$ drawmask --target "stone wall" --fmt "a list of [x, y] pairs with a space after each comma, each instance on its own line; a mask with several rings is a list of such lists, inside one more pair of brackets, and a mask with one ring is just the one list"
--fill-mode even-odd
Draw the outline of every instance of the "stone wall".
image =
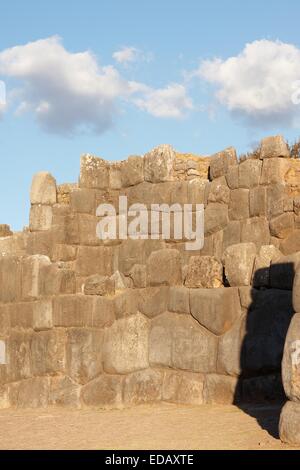
[[[29, 227], [20, 233], [11, 233], [8, 226], [0, 225], [0, 358], [5, 356], [5, 364], [0, 365], [0, 407], [43, 407], [51, 405], [78, 407], [118, 407], [162, 400], [177, 403], [224, 403], [275, 400], [283, 397], [280, 368], [285, 338], [293, 313], [292, 286], [300, 249], [300, 161], [290, 158], [288, 147], [281, 136], [262, 140], [259, 157], [239, 162], [235, 151], [232, 147], [210, 157], [176, 153], [171, 146], [159, 146], [143, 156], [130, 156], [126, 161], [114, 163], [89, 155], [82, 156], [79, 183], [58, 185], [49, 173], [39, 173], [33, 177]], [[127, 195], [129, 205], [134, 203], [205, 204], [205, 243], [200, 253], [185, 250], [185, 240], [176, 240], [171, 230], [169, 239], [132, 239], [100, 240], [96, 235], [97, 218], [96, 209], [100, 203], [111, 203], [117, 207], [119, 195]]]

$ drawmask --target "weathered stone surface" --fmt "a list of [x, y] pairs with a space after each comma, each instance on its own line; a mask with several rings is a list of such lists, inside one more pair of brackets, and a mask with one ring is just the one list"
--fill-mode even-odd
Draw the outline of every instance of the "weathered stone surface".
[[73, 261], [76, 259], [77, 253], [77, 247], [75, 246], [64, 244], [57, 244], [54, 246], [53, 255], [53, 260], [54, 262], [61, 261]]
[[175, 161], [176, 155], [174, 149], [169, 145], [160, 145], [148, 153], [144, 155], [144, 174], [145, 180], [150, 182], [155, 183], [173, 180], [173, 166]]
[[36, 332], [32, 335], [30, 343], [30, 351], [32, 363], [32, 374], [38, 376], [63, 372], [65, 367], [65, 343], [66, 339], [64, 330], [55, 329], [46, 331]]
[[239, 383], [238, 378], [234, 377], [225, 376], [216, 374], [208, 374], [205, 376], [204, 389], [204, 403], [209, 404], [229, 404], [236, 403], [239, 399], [240, 395], [239, 388]]
[[138, 310], [142, 313], [146, 315], [147, 317], [152, 318], [164, 312], [168, 309], [169, 293], [169, 287], [165, 286], [160, 287], [149, 287], [144, 289], [140, 289], [138, 295]]
[[239, 164], [239, 188], [252, 188], [259, 185], [261, 173], [262, 167], [262, 161], [255, 159], [249, 159]]
[[236, 189], [238, 189], [239, 185], [239, 166], [237, 165], [232, 165], [234, 166], [229, 166], [228, 170], [226, 174], [226, 179], [228, 186], [231, 190]]
[[282, 181], [272, 185], [267, 188], [267, 213], [270, 218], [280, 215], [284, 212], [288, 211], [293, 212], [293, 199], [289, 196], [288, 192], [288, 188]]
[[[95, 296], [93, 299], [91, 315], [87, 314], [87, 325], [91, 327], [100, 328], [111, 326], [115, 319], [115, 298], [111, 298], [100, 296]], [[90, 307], [91, 302], [88, 302], [88, 307]]]
[[5, 302], [14, 302], [20, 300], [21, 296], [21, 279], [22, 267], [21, 258], [14, 256], [9, 256], [2, 255], [0, 258], [0, 283], [1, 287], [0, 292], [0, 301]]
[[133, 286], [137, 288], [142, 288], [146, 287], [147, 283], [147, 270], [146, 265], [142, 264], [134, 264], [129, 274], [133, 282]]
[[147, 274], [149, 283], [153, 286], [158, 285], [177, 285], [182, 283], [182, 273], [180, 252], [174, 249], [160, 249], [162, 250], [155, 251], [151, 253], [147, 261]]
[[241, 243], [236, 245], [232, 245], [225, 250], [224, 254], [225, 276], [230, 286], [235, 286], [250, 285], [252, 277], [253, 270], [256, 253], [256, 247], [254, 243]]
[[190, 313], [189, 298], [189, 291], [190, 290], [185, 287], [179, 286], [173, 286], [175, 287], [170, 287], [169, 293], [169, 297], [168, 310], [171, 312], [181, 313], [188, 314]]
[[204, 289], [190, 290], [190, 307], [192, 316], [203, 326], [216, 335], [220, 335], [226, 332], [232, 326], [234, 322], [239, 316], [241, 312], [238, 291], [236, 288], [226, 288], [220, 289], [219, 288], [210, 290]]
[[97, 274], [91, 276], [87, 278], [84, 284], [84, 294], [89, 295], [98, 295], [102, 296], [107, 295], [113, 295], [115, 291], [115, 287], [114, 282], [110, 277], [106, 276], [101, 276]]
[[226, 174], [230, 166], [237, 164], [237, 157], [235, 149], [232, 147], [230, 147], [220, 152], [211, 157], [210, 166], [209, 170], [210, 178], [213, 179], [217, 178]]
[[260, 152], [260, 157], [261, 159], [277, 157], [290, 157], [290, 153], [287, 144], [281, 135], [275, 135], [277, 136], [272, 136], [264, 138], [261, 143]]
[[9, 384], [9, 402], [12, 407], [21, 408], [44, 408], [48, 405], [49, 383], [49, 377], [38, 377], [36, 378], [32, 378]]
[[240, 316], [229, 330], [219, 338], [218, 349], [217, 372], [224, 375], [239, 376], [243, 370], [242, 371], [242, 366], [241, 355], [243, 348], [243, 344], [245, 333], [245, 316]]
[[151, 365], [171, 367], [194, 372], [214, 372], [216, 367], [216, 352], [217, 342], [214, 336], [199, 326], [195, 320], [185, 315], [178, 315], [167, 312], [152, 320], [149, 341], [149, 360]]
[[268, 158], [263, 161], [262, 173], [261, 175], [260, 184], [265, 185], [280, 183], [284, 182], [290, 167], [289, 159], [277, 158]]
[[87, 296], [80, 294], [74, 295], [65, 295], [57, 296], [53, 298], [53, 318], [54, 326], [61, 327], [83, 327], [88, 325], [91, 321], [93, 313], [93, 308], [94, 296]]
[[95, 214], [96, 208], [96, 197], [95, 190], [86, 188], [79, 188], [72, 191], [70, 195], [70, 205], [73, 212], [80, 213]]
[[82, 188], [107, 189], [109, 185], [109, 168], [107, 162], [101, 158], [96, 157], [89, 154], [81, 155], [80, 164], [80, 173], [79, 186]]
[[300, 403], [296, 403], [288, 401], [284, 406], [281, 412], [279, 426], [279, 431], [280, 439], [284, 442], [291, 445], [299, 446], [300, 442]]
[[165, 246], [164, 242], [160, 240], [136, 240], [128, 239], [123, 241], [123, 242], [119, 248], [118, 259], [119, 271], [128, 276], [134, 264], [145, 264], [151, 252], [159, 250], [164, 248]]
[[120, 271], [116, 270], [110, 277], [110, 281], [112, 282], [114, 291], [119, 291], [127, 289], [125, 288], [128, 287], [131, 285], [127, 282], [131, 280], [130, 279], [125, 277]]
[[294, 228], [294, 214], [291, 212], [286, 212], [274, 218], [270, 221], [270, 231], [271, 235], [279, 238], [282, 239], [286, 238], [293, 230]]
[[270, 286], [274, 288], [292, 290], [295, 275], [300, 259], [300, 253], [294, 253], [296, 254], [286, 256], [282, 256], [278, 258], [271, 263], [270, 270]]
[[[213, 256], [217, 259], [220, 260], [222, 256], [223, 248], [223, 231], [221, 230], [217, 232], [207, 236], [204, 239], [204, 245], [201, 251], [200, 252], [201, 256]], [[188, 259], [190, 256], [195, 254], [195, 251], [188, 252], [186, 253], [190, 253]]]
[[213, 180], [207, 187], [209, 192], [208, 197], [208, 202], [217, 203], [222, 203], [227, 204], [229, 203], [230, 191], [227, 184], [226, 180], [227, 179], [223, 176]]
[[94, 247], [80, 246], [78, 249], [78, 254], [76, 262], [76, 272], [80, 275], [85, 276], [94, 275], [92, 274], [106, 275], [110, 276], [113, 272], [113, 253], [111, 247], [102, 247], [104, 246]]
[[65, 262], [61, 262], [54, 264], [44, 264], [40, 266], [39, 285], [39, 289], [40, 295], [45, 296], [49, 296], [61, 294], [71, 294], [76, 292], [76, 285], [75, 272], [69, 268], [69, 266]]
[[290, 400], [300, 402], [300, 314], [298, 313], [293, 316], [289, 327], [285, 342], [282, 364], [282, 379], [285, 392], [287, 396]]
[[232, 220], [234, 221], [230, 221], [224, 229], [223, 234], [223, 240], [222, 255], [226, 248], [232, 245], [239, 244], [241, 240], [241, 224], [239, 220]]
[[203, 374], [169, 370], [167, 369], [164, 374], [162, 394], [162, 399], [165, 401], [174, 403], [195, 405], [199, 405], [203, 404], [203, 392], [204, 378]]
[[13, 232], [11, 230], [9, 225], [5, 224], [0, 224], [0, 237], [5, 237], [12, 236], [13, 234]]
[[260, 249], [258, 254], [255, 259], [253, 275], [253, 286], [258, 287], [269, 287], [269, 269], [272, 261], [273, 263], [282, 256], [281, 252], [273, 245], [263, 245]]
[[287, 238], [282, 241], [280, 245], [280, 249], [284, 255], [290, 255], [299, 251], [300, 251], [300, 230], [298, 229], [299, 230], [294, 230]]
[[222, 265], [216, 258], [208, 256], [193, 256], [190, 257], [185, 284], [187, 287], [194, 288], [215, 288], [223, 286], [223, 269]]
[[67, 334], [66, 361], [66, 367], [67, 375], [69, 376], [75, 381], [82, 384], [86, 383], [99, 375], [102, 371], [102, 359], [103, 337], [103, 331], [99, 330], [84, 329], [70, 329]]
[[143, 403], [156, 402], [161, 400], [162, 394], [163, 374], [161, 371], [150, 369], [144, 369], [144, 370], [132, 373], [126, 376], [124, 380], [124, 404], [128, 406], [136, 405]]
[[33, 307], [33, 323], [32, 325], [34, 329], [39, 331], [44, 330], [51, 329], [53, 326], [53, 316], [52, 301], [48, 299], [44, 299], [37, 302], [34, 302]]
[[249, 197], [250, 213], [250, 217], [262, 216], [266, 216], [267, 214], [267, 188], [263, 186], [260, 186], [250, 189]]
[[229, 210], [228, 212], [230, 220], [238, 220], [245, 219], [249, 217], [249, 189], [237, 189], [231, 191], [230, 194]]
[[41, 204], [52, 205], [56, 203], [56, 182], [54, 178], [50, 173], [46, 172], [41, 172], [34, 175], [31, 186], [30, 196], [30, 200], [31, 204]]
[[[205, 199], [206, 187], [208, 186], [209, 182], [204, 180], [197, 179], [193, 179], [187, 182], [187, 193], [188, 203], [191, 204], [205, 204]], [[174, 200], [173, 198], [173, 202], [177, 202]]]
[[70, 203], [72, 190], [73, 191], [79, 188], [77, 183], [64, 183], [57, 186], [57, 203], [61, 205], [69, 205]]
[[81, 397], [83, 405], [93, 408], [120, 408], [122, 405], [122, 400], [123, 378], [122, 376], [114, 375], [100, 375], [100, 376], [87, 384], [83, 387], [81, 393]]
[[242, 221], [241, 232], [241, 243], [254, 243], [259, 250], [262, 245], [268, 245], [270, 240], [269, 224], [266, 218], [262, 217], [252, 217], [254, 218], [247, 219]]
[[42, 255], [32, 255], [22, 259], [22, 281], [21, 285], [22, 289], [22, 299], [27, 300], [32, 300], [37, 299], [40, 295], [40, 291], [41, 283], [40, 279], [41, 273], [41, 268], [44, 266], [49, 266], [51, 263], [49, 257]]
[[121, 178], [122, 186], [125, 187], [132, 186], [141, 183], [144, 179], [144, 159], [139, 156], [130, 156], [126, 161], [122, 162], [121, 169]]
[[103, 362], [105, 371], [111, 373], [128, 373], [136, 370], [143, 369], [148, 367], [148, 343], [149, 321], [139, 313], [130, 317], [117, 320], [111, 327], [105, 330], [103, 350]]
[[117, 319], [126, 317], [132, 315], [136, 314], [138, 310], [138, 302], [139, 300], [136, 294], [136, 290], [132, 289], [127, 289], [117, 293], [114, 299], [114, 305], [115, 315]]
[[64, 376], [56, 376], [50, 377], [49, 398], [49, 405], [61, 406], [65, 407], [76, 408], [80, 408], [80, 386], [70, 379], [70, 377]]
[[222, 229], [227, 225], [228, 221], [228, 208], [226, 205], [218, 203], [209, 203], [205, 211], [204, 218], [204, 230], [206, 235], [208, 235], [218, 231]]

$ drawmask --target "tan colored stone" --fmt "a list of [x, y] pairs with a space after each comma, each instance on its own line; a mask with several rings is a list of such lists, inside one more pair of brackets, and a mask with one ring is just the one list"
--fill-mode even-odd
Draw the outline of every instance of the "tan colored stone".
[[84, 284], [84, 294], [89, 295], [101, 295], [99, 296], [108, 295], [113, 295], [115, 291], [115, 288], [113, 280], [107, 276], [101, 276], [97, 274], [91, 276], [87, 278]]
[[290, 152], [287, 144], [284, 139], [281, 135], [275, 135], [277, 136], [272, 136], [264, 138], [261, 142], [260, 153], [260, 159], [279, 157], [286, 157], [286, 158], [290, 157]]
[[279, 431], [280, 439], [284, 442], [291, 445], [299, 446], [300, 442], [300, 403], [287, 402], [284, 406], [281, 412], [279, 426]]
[[[229, 330], [219, 338], [218, 349], [217, 372], [221, 374], [239, 377], [243, 370], [243, 362], [242, 355], [244, 346], [245, 326], [245, 317], [240, 316]], [[251, 306], [252, 299], [248, 302]], [[245, 289], [244, 287], [239, 289]]]
[[290, 162], [288, 159], [280, 158], [268, 158], [263, 161], [262, 173], [261, 176], [260, 184], [265, 185], [280, 183], [284, 182], [290, 167]]
[[190, 312], [189, 299], [189, 291], [190, 290], [185, 287], [181, 286], [172, 286], [174, 287], [170, 287], [169, 293], [169, 297], [168, 310], [171, 312], [181, 313], [185, 314], [189, 314]]
[[270, 240], [269, 224], [266, 218], [262, 217], [252, 217], [254, 218], [247, 219], [242, 221], [241, 232], [241, 243], [254, 243], [259, 250], [262, 245], [268, 245]]
[[154, 286], [159, 285], [177, 285], [182, 283], [182, 273], [180, 252], [174, 249], [160, 249], [162, 250], [155, 251], [151, 253], [147, 261], [147, 274], [148, 280], [150, 285]]
[[52, 205], [56, 203], [56, 181], [50, 173], [46, 172], [41, 172], [34, 175], [31, 186], [30, 196], [30, 200], [31, 204], [41, 204]]
[[36, 330], [45, 330], [53, 328], [53, 316], [52, 301], [48, 299], [44, 299], [37, 302], [34, 302], [33, 307], [33, 328]]
[[80, 213], [95, 214], [96, 208], [96, 195], [94, 189], [82, 188], [78, 188], [71, 192], [70, 197], [70, 205], [73, 212]]
[[282, 362], [282, 379], [285, 392], [289, 399], [300, 403], [300, 314], [296, 312], [291, 321], [285, 341], [284, 352]]
[[190, 291], [190, 304], [191, 314], [199, 323], [201, 325], [216, 335], [222, 335], [230, 328], [241, 313], [239, 300], [238, 289], [234, 288], [225, 288], [223, 289], [218, 288], [214, 289], [195, 289]]
[[239, 382], [238, 378], [219, 375], [217, 374], [208, 374], [205, 376], [204, 389], [204, 403], [209, 404], [232, 404], [237, 402], [240, 397], [239, 386]]
[[156, 402], [161, 400], [162, 394], [163, 374], [161, 371], [150, 369], [145, 369], [140, 371], [135, 372], [126, 376], [124, 380], [124, 404], [127, 406], [138, 405], [136, 404]]
[[174, 403], [190, 405], [199, 405], [203, 404], [203, 391], [204, 375], [197, 373], [192, 373], [179, 371], [165, 370], [164, 377], [162, 395], [162, 399], [165, 401]]
[[294, 214], [291, 212], [286, 212], [274, 218], [270, 221], [270, 231], [271, 235], [279, 238], [282, 239], [286, 238], [293, 230], [294, 228]]
[[40, 295], [41, 282], [40, 278], [41, 274], [41, 268], [44, 266], [49, 266], [51, 263], [49, 257], [42, 255], [32, 255], [22, 259], [22, 299], [27, 300], [32, 300], [37, 299]]
[[219, 152], [211, 157], [210, 164], [209, 172], [210, 174], [210, 178], [213, 179], [217, 178], [226, 174], [229, 169], [229, 167], [237, 164], [237, 157], [235, 149], [233, 147], [229, 147], [223, 151]]
[[62, 406], [62, 407], [79, 408], [80, 406], [80, 386], [70, 379], [70, 377], [64, 376], [56, 376], [50, 377], [49, 400], [49, 405]]
[[186, 287], [195, 288], [215, 288], [223, 286], [223, 269], [222, 265], [216, 258], [208, 256], [191, 256], [188, 267], [187, 275], [185, 281]]
[[294, 230], [288, 237], [281, 242], [280, 246], [280, 250], [281, 250], [283, 254], [288, 255], [295, 253], [299, 251], [300, 251], [300, 229], [296, 230]]
[[262, 161], [255, 159], [249, 159], [239, 164], [239, 188], [252, 188], [259, 185], [262, 167]]
[[121, 163], [117, 162], [119, 163], [111, 163], [109, 167], [109, 188], [114, 190], [118, 190], [121, 189], [122, 185], [121, 176]]
[[122, 400], [123, 378], [122, 376], [114, 375], [100, 375], [100, 376], [87, 384], [82, 388], [81, 395], [82, 401], [84, 405], [90, 408], [120, 408], [122, 405]]
[[221, 203], [228, 204], [229, 202], [230, 191], [227, 184], [225, 176], [221, 176], [221, 177], [214, 179], [207, 187], [209, 188], [208, 201], [208, 202], [217, 203]]
[[136, 185], [144, 181], [144, 159], [139, 156], [129, 156], [126, 161], [122, 162], [121, 169], [121, 178], [122, 186], [125, 187]]
[[226, 179], [228, 186], [231, 190], [236, 189], [238, 189], [239, 185], [239, 165], [229, 166], [227, 173], [226, 174]]
[[152, 318], [166, 311], [168, 307], [169, 293], [169, 287], [165, 286], [159, 287], [149, 287], [144, 289], [140, 289], [138, 295], [138, 310], [145, 315], [150, 318]]
[[232, 220], [238, 220], [245, 219], [249, 217], [249, 189], [237, 189], [231, 191], [230, 194], [229, 211], [228, 209], [229, 219]]
[[267, 287], [269, 286], [269, 269], [272, 262], [277, 260], [282, 255], [280, 251], [273, 245], [265, 245], [260, 248], [259, 252], [256, 257], [254, 265], [253, 278], [253, 286], [260, 287], [264, 286]]
[[9, 225], [5, 224], [0, 224], [0, 237], [5, 237], [12, 236], [13, 234], [13, 232], [11, 230]]
[[241, 243], [236, 245], [232, 245], [225, 250], [224, 255], [225, 275], [228, 282], [230, 286], [250, 285], [252, 277], [253, 270], [256, 253], [256, 247], [254, 243]]
[[111, 373], [128, 373], [136, 370], [143, 369], [148, 367], [148, 340], [149, 322], [141, 313], [135, 315], [117, 320], [111, 327], [105, 330], [103, 350], [103, 362], [105, 371]]
[[83, 327], [88, 325], [92, 320], [94, 296], [87, 296], [80, 294], [74, 295], [63, 295], [57, 296], [53, 298], [53, 318], [54, 326], [59, 327]]
[[228, 225], [224, 228], [223, 235], [223, 244], [221, 256], [222, 256], [224, 250], [228, 247], [232, 245], [239, 244], [241, 240], [241, 225], [239, 220], [235, 220], [233, 221], [229, 221]]
[[49, 377], [38, 377], [36, 378], [32, 378], [9, 384], [9, 399], [11, 407], [20, 408], [44, 408], [48, 406], [49, 386]]
[[262, 186], [258, 186], [250, 189], [249, 198], [250, 211], [250, 215], [251, 217], [262, 216], [266, 216], [267, 214], [267, 188]]
[[1, 287], [0, 292], [0, 301], [5, 302], [14, 302], [20, 300], [21, 296], [21, 283], [22, 267], [21, 258], [14, 256], [9, 256], [2, 255], [0, 258], [0, 283]]
[[223, 229], [227, 225], [228, 221], [228, 208], [226, 205], [217, 203], [211, 203], [207, 205], [204, 216], [204, 227], [205, 235], [209, 235]]
[[175, 162], [176, 156], [174, 149], [169, 145], [160, 145], [144, 155], [144, 170], [145, 180], [150, 182], [155, 183], [167, 181], [171, 181], [174, 179], [173, 174], [173, 167]]
[[94, 275], [92, 274], [106, 275], [110, 276], [113, 272], [113, 253], [111, 247], [102, 247], [104, 246], [94, 247], [80, 246], [78, 249], [78, 254], [76, 262], [76, 272], [80, 275], [85, 276]]
[[89, 154], [81, 155], [80, 164], [80, 173], [79, 186], [82, 188], [107, 189], [109, 185], [109, 168], [107, 162], [101, 158], [96, 157]]
[[65, 368], [65, 343], [66, 339], [64, 330], [55, 329], [51, 330], [38, 332], [33, 333], [30, 343], [30, 351], [32, 363], [32, 374], [38, 376], [63, 372]]
[[134, 264], [129, 274], [133, 282], [133, 286], [137, 288], [142, 288], [146, 287], [147, 283], [147, 272], [146, 265], [142, 264]]

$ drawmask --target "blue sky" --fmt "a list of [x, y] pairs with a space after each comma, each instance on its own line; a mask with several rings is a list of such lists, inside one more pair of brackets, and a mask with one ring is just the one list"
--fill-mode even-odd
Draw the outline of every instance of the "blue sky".
[[233, 144], [239, 152], [247, 151], [266, 134], [283, 133], [290, 142], [300, 135], [299, 106], [291, 102], [292, 85], [300, 78], [300, 41], [299, 28], [300, 4], [298, 0], [272, 0], [244, 2], [229, 0], [164, 0], [138, 1], [134, 0], [36, 1], [9, 0], [0, 4], [0, 80], [6, 82], [8, 105], [0, 111], [1, 198], [0, 203], [1, 223], [9, 223], [16, 230], [28, 224], [30, 181], [35, 172], [45, 170], [51, 171], [59, 183], [77, 181], [80, 154], [89, 152], [110, 160], [124, 159], [131, 154], [141, 154], [161, 143], [170, 143], [179, 151], [210, 154]]

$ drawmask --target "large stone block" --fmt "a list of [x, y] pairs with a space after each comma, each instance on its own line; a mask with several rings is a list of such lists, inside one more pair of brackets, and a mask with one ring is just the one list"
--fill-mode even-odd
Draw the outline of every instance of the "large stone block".
[[111, 326], [115, 319], [115, 298], [109, 298], [105, 297], [95, 296], [93, 300], [92, 307], [92, 313], [87, 319], [87, 325], [91, 327], [100, 328]]
[[116, 375], [100, 375], [100, 376], [87, 384], [82, 388], [81, 394], [82, 404], [90, 408], [120, 408], [122, 404], [123, 377]]
[[210, 178], [213, 179], [217, 178], [226, 174], [230, 166], [237, 165], [237, 157], [235, 149], [233, 147], [229, 147], [223, 151], [219, 152], [211, 157], [210, 165], [209, 170]]
[[178, 371], [169, 370], [167, 369], [164, 374], [162, 397], [164, 401], [181, 404], [198, 405], [203, 404], [203, 394], [204, 376], [199, 373], [193, 373]]
[[117, 293], [114, 298], [114, 305], [115, 315], [117, 319], [127, 317], [136, 314], [138, 311], [138, 307], [139, 299], [137, 295], [137, 291], [134, 289], [127, 289]]
[[80, 173], [79, 186], [82, 188], [107, 189], [109, 186], [109, 168], [107, 162], [101, 158], [100, 158], [88, 154], [81, 156], [80, 165]]
[[43, 330], [51, 329], [53, 326], [53, 308], [51, 299], [43, 299], [33, 303], [33, 312], [32, 325], [34, 329], [38, 331]]
[[285, 341], [283, 358], [282, 363], [282, 379], [285, 392], [287, 396], [290, 400], [300, 402], [300, 314], [296, 313], [292, 318]]
[[94, 296], [87, 296], [80, 294], [74, 295], [63, 295], [57, 296], [53, 298], [53, 320], [54, 326], [61, 327], [83, 327], [91, 324], [93, 316], [94, 300]]
[[258, 254], [255, 259], [253, 275], [253, 280], [252, 282], [254, 287], [269, 287], [269, 274], [271, 262], [274, 262], [282, 256], [281, 252], [273, 245], [263, 245], [260, 249]]
[[147, 261], [147, 275], [149, 284], [153, 286], [158, 285], [177, 285], [182, 283], [182, 273], [180, 252], [174, 249], [160, 249], [162, 250], [155, 251], [151, 253]]
[[274, 218], [270, 221], [270, 231], [271, 235], [279, 238], [282, 239], [286, 238], [293, 230], [294, 228], [294, 214], [291, 212], [286, 212]]
[[300, 251], [300, 229], [297, 229], [292, 232], [287, 238], [282, 241], [280, 245], [280, 249], [284, 255], [290, 255], [299, 251]]
[[192, 288], [217, 288], [223, 286], [223, 267], [221, 263], [214, 257], [208, 256], [191, 256], [189, 262], [187, 273], [185, 280], [185, 286]]
[[78, 329], [70, 329], [67, 334], [66, 357], [66, 367], [67, 375], [77, 382], [83, 384], [84, 384], [96, 377], [102, 372], [102, 360], [103, 338], [103, 331], [94, 329]]
[[56, 203], [56, 182], [54, 178], [50, 173], [46, 172], [41, 172], [34, 175], [31, 186], [30, 196], [30, 200], [31, 204], [41, 204], [52, 205]]
[[147, 317], [152, 318], [164, 312], [168, 309], [169, 293], [169, 287], [165, 286], [159, 287], [150, 287], [138, 290], [138, 299], [137, 303], [139, 311], [147, 316]]
[[22, 260], [22, 285], [21, 283], [22, 291], [22, 299], [27, 300], [32, 300], [37, 299], [40, 295], [40, 291], [41, 283], [40, 279], [41, 273], [41, 268], [44, 266], [49, 266], [51, 263], [49, 257], [42, 255], [31, 255], [33, 256], [24, 257]]
[[8, 374], [10, 381], [16, 381], [32, 377], [32, 364], [31, 349], [30, 345], [32, 336], [32, 333], [27, 332], [23, 331], [12, 331], [7, 342], [7, 352]]
[[188, 314], [190, 313], [189, 298], [189, 289], [185, 287], [179, 286], [172, 286], [174, 287], [170, 287], [169, 294], [168, 310], [171, 312], [179, 313]]
[[126, 161], [122, 162], [121, 169], [121, 178], [122, 186], [125, 187], [136, 185], [144, 181], [144, 159], [139, 156], [129, 156]]
[[207, 374], [205, 377], [203, 396], [204, 394], [204, 403], [209, 404], [229, 404], [236, 403], [239, 399], [240, 395], [239, 386], [239, 382], [238, 378], [234, 377], [225, 376], [216, 374]]
[[222, 251], [226, 250], [226, 248], [232, 245], [239, 244], [241, 240], [241, 224], [239, 220], [235, 220], [233, 221], [229, 221], [228, 225], [224, 228], [223, 235], [223, 249]]
[[110, 163], [109, 170], [109, 188], [115, 190], [117, 190], [121, 189], [122, 185], [121, 176], [121, 169], [122, 163], [120, 162], [116, 162], [118, 163]]
[[72, 191], [70, 195], [70, 206], [73, 212], [80, 213], [95, 214], [96, 208], [96, 195], [95, 190], [86, 188], [79, 188]]
[[211, 203], [207, 205], [204, 216], [204, 230], [206, 235], [208, 235], [223, 229], [227, 225], [228, 221], [228, 209], [227, 205], [222, 204], [218, 203]]
[[163, 373], [161, 371], [150, 369], [144, 369], [144, 370], [135, 372], [126, 376], [124, 380], [124, 403], [126, 406], [130, 406], [139, 404], [143, 403], [156, 402], [161, 400], [162, 396]]
[[38, 376], [63, 372], [65, 369], [65, 348], [66, 338], [64, 330], [54, 329], [47, 331], [35, 332], [32, 336], [30, 344], [30, 349], [32, 364], [32, 374]]
[[149, 360], [151, 365], [158, 366], [172, 367], [177, 369], [186, 370], [193, 372], [214, 372], [216, 368], [216, 355], [217, 341], [216, 337], [199, 326], [195, 320], [188, 316], [184, 315], [178, 315], [167, 312], [152, 320], [149, 341]]
[[2, 255], [0, 258], [0, 283], [1, 287], [0, 292], [0, 301], [5, 302], [14, 302], [20, 300], [21, 296], [21, 289], [22, 267], [21, 258], [16, 256], [9, 256]]
[[38, 205], [32, 205], [30, 211], [30, 215], [29, 226], [31, 231], [46, 231], [51, 229], [52, 223], [52, 206], [46, 205], [36, 204]]
[[102, 247], [104, 246], [94, 247], [80, 246], [78, 249], [78, 254], [76, 262], [76, 271], [79, 275], [84, 276], [89, 276], [94, 274], [105, 275], [109, 276], [113, 274], [113, 252], [111, 247]]
[[226, 332], [232, 326], [234, 322], [239, 316], [241, 312], [238, 291], [236, 288], [217, 288], [215, 289], [198, 289], [190, 291], [190, 307], [192, 316], [203, 326], [216, 335], [220, 335]]
[[0, 224], [0, 238], [4, 237], [8, 237], [13, 235], [13, 232], [11, 230], [9, 225], [5, 224]]
[[274, 288], [292, 290], [293, 286], [294, 279], [300, 259], [300, 253], [294, 253], [296, 254], [286, 256], [282, 256], [277, 258], [271, 263], [270, 270], [270, 286]]
[[228, 186], [231, 190], [236, 189], [238, 189], [239, 185], [239, 165], [232, 165], [234, 166], [229, 166], [228, 170], [226, 174], [226, 179]]
[[115, 284], [113, 280], [109, 277], [107, 276], [101, 276], [97, 274], [91, 276], [87, 278], [84, 284], [84, 293], [87, 295], [98, 295], [102, 296], [107, 295], [113, 295], [115, 292]]
[[280, 182], [272, 185], [267, 188], [267, 213], [270, 218], [275, 217], [280, 215], [284, 212], [288, 211], [293, 212], [293, 199], [288, 192], [288, 187], [284, 183]]
[[228, 210], [230, 220], [238, 220], [245, 219], [249, 217], [249, 189], [237, 189], [230, 192], [229, 212]]
[[243, 348], [243, 344], [245, 332], [245, 320], [244, 316], [240, 316], [229, 330], [219, 338], [218, 349], [217, 372], [224, 375], [239, 376], [242, 372], [242, 366], [241, 355]]
[[250, 213], [250, 217], [254, 217], [265, 216], [267, 215], [267, 188], [263, 186], [260, 186], [250, 189], [249, 197]]
[[134, 287], [139, 288], [145, 288], [147, 285], [147, 270], [146, 265], [142, 264], [134, 264], [131, 270], [130, 271], [130, 278], [132, 279], [133, 285]]
[[228, 204], [229, 202], [230, 193], [225, 176], [223, 176], [213, 180], [207, 187], [208, 189], [208, 202], [217, 203], [221, 203]]
[[279, 431], [280, 439], [284, 442], [291, 445], [298, 446], [300, 445], [300, 403], [296, 403], [288, 401], [284, 406], [281, 412], [279, 426]]
[[259, 185], [262, 167], [262, 161], [255, 159], [249, 159], [239, 164], [239, 188], [252, 188]]
[[266, 218], [262, 217], [252, 217], [254, 218], [247, 219], [242, 221], [241, 230], [241, 243], [254, 243], [259, 250], [262, 245], [268, 245], [270, 241], [269, 223]]
[[77, 252], [77, 247], [72, 245], [62, 244], [61, 243], [55, 245], [53, 251], [53, 260], [54, 262], [61, 261], [72, 261], [76, 260]]
[[160, 145], [144, 155], [144, 171], [145, 181], [148, 181], [154, 183], [169, 181], [171, 181], [174, 179], [173, 174], [173, 168], [176, 158], [176, 154], [173, 148], [169, 145]]
[[105, 371], [111, 373], [120, 373], [122, 374], [132, 372], [136, 370], [143, 369], [148, 367], [148, 344], [149, 322], [142, 314], [139, 313], [130, 317], [119, 319], [109, 328], [105, 330], [103, 350], [103, 362]]
[[151, 252], [159, 250], [165, 248], [165, 243], [160, 240], [138, 240], [128, 239], [123, 241], [119, 248], [118, 259], [119, 267], [119, 271], [128, 276], [134, 264], [140, 263], [145, 264]]
[[253, 270], [256, 253], [256, 247], [254, 243], [239, 243], [241, 244], [232, 245], [225, 250], [224, 254], [225, 276], [230, 286], [237, 286], [250, 285], [252, 277]]
[[26, 249], [27, 254], [32, 255], [36, 255], [36, 254], [48, 256], [51, 260], [52, 257], [53, 249], [55, 241], [55, 237], [52, 231], [45, 231], [43, 232], [32, 232], [28, 233]]
[[265, 185], [269, 185], [279, 183], [283, 183], [290, 168], [290, 162], [288, 159], [280, 158], [268, 158], [263, 161], [262, 172], [260, 182], [260, 184]]
[[62, 407], [79, 408], [80, 406], [80, 386], [70, 379], [70, 377], [64, 376], [56, 376], [50, 377], [49, 396], [49, 405], [62, 406]]
[[64, 262], [53, 264], [44, 264], [40, 267], [39, 284], [39, 291], [40, 295], [45, 296], [49, 296], [63, 294], [72, 294], [76, 292], [76, 285], [75, 272], [68, 267]]
[[290, 157], [290, 152], [287, 144], [284, 139], [280, 134], [275, 136], [270, 136], [265, 138], [261, 141], [260, 152], [260, 159], [279, 157]]
[[36, 377], [9, 384], [9, 401], [11, 406], [15, 408], [46, 408], [49, 404], [48, 400], [49, 394], [49, 384], [50, 380], [49, 377]]

